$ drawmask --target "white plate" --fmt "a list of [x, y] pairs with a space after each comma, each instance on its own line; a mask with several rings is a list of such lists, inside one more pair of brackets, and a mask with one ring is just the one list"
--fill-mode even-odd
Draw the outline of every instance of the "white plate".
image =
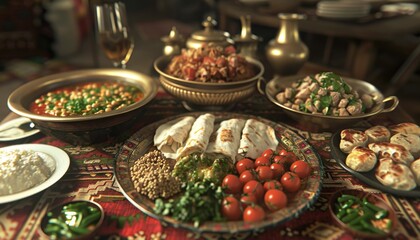
[[26, 150], [32, 150], [36, 152], [40, 152], [45, 154], [51, 157], [55, 162], [56, 167], [55, 170], [50, 177], [44, 182], [38, 185], [24, 191], [9, 195], [0, 196], [0, 204], [18, 200], [33, 195], [42, 191], [51, 186], [59, 180], [65, 174], [69, 167], [70, 163], [70, 159], [67, 153], [61, 149], [56, 147], [51, 146], [42, 144], [20, 144], [1, 148], [0, 149], [5, 150], [13, 150], [17, 149]]
[[[38, 129], [34, 129], [30, 131], [24, 131], [20, 129], [15, 128], [5, 131], [4, 133], [0, 133], [0, 141], [12, 141], [20, 139], [31, 136], [40, 132], [40, 130]], [[19, 118], [14, 119], [4, 123], [0, 125], [0, 131], [7, 128], [14, 127], [18, 126], [23, 123], [29, 122], [32, 121], [28, 118], [23, 117], [19, 117]]]

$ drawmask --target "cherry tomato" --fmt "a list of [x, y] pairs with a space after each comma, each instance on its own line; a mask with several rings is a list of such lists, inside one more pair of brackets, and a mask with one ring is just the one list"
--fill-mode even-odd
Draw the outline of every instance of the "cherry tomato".
[[293, 162], [297, 160], [296, 155], [294, 153], [290, 152], [287, 152], [282, 155], [275, 156], [274, 158], [274, 162], [276, 163], [283, 164], [285, 168], [285, 169], [289, 169], [289, 168]]
[[274, 211], [281, 209], [287, 206], [287, 198], [286, 194], [282, 191], [277, 189], [269, 189], [265, 194], [264, 198], [264, 202], [266, 206], [269, 210]]
[[243, 209], [244, 209], [248, 206], [253, 204], [257, 204], [258, 203], [257, 196], [256, 198], [255, 194], [242, 194], [241, 198], [240, 199], [241, 204]]
[[271, 160], [268, 158], [261, 156], [255, 159], [255, 167], [262, 166], [269, 166], [271, 164]]
[[258, 201], [263, 199], [264, 191], [263, 185], [258, 181], [256, 180], [252, 180], [248, 182], [243, 186], [243, 193], [248, 194], [255, 194], [256, 197]]
[[273, 174], [273, 178], [277, 178], [284, 174], [285, 173], [285, 169], [283, 165], [279, 163], [272, 163], [270, 166], [271, 171], [272, 169]]
[[231, 196], [228, 196], [223, 199], [221, 208], [222, 214], [225, 218], [231, 221], [240, 220], [241, 220], [242, 216], [241, 205], [239, 201], [235, 197]]
[[311, 168], [307, 162], [303, 160], [298, 160], [294, 162], [293, 162], [290, 168], [290, 171], [295, 173], [302, 179], [308, 177], [311, 173]]
[[267, 191], [271, 189], [274, 189], [283, 190], [283, 188], [281, 184], [278, 180], [272, 180], [265, 182], [263, 185], [264, 190]]
[[278, 153], [278, 155], [282, 156], [288, 153], [288, 151], [284, 149], [281, 149]]
[[266, 159], [271, 159], [273, 157], [274, 153], [274, 152], [273, 150], [268, 148], [269, 149], [267, 149], [263, 152], [261, 156], [268, 158]]
[[263, 181], [271, 180], [273, 177], [273, 172], [269, 166], [258, 166], [256, 169], [256, 170], [258, 177], [259, 180], [265, 182]]
[[238, 176], [237, 176], [233, 174], [229, 174], [225, 176], [222, 182], [222, 187], [224, 187], [224, 191], [229, 194], [237, 194], [241, 193], [241, 192], [243, 185]]
[[244, 184], [245, 184], [250, 181], [252, 180], [256, 180], [256, 174], [254, 170], [253, 169], [251, 170], [246, 170], [241, 173], [239, 177], [239, 180]]
[[243, 220], [246, 222], [258, 222], [264, 220], [265, 216], [265, 212], [264, 210], [261, 206], [257, 205], [251, 205], [247, 207], [246, 207], [243, 213]]
[[236, 169], [239, 174], [240, 174], [246, 170], [253, 169], [254, 169], [254, 162], [251, 160], [247, 158], [244, 158], [240, 160], [236, 163]]
[[301, 181], [298, 175], [295, 173], [289, 171], [282, 175], [281, 179], [280, 180], [281, 184], [286, 192], [294, 192], [298, 191], [301, 185]]

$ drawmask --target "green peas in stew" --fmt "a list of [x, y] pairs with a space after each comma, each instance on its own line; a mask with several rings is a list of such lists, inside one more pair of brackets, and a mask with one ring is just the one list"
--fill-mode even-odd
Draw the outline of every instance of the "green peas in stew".
[[70, 116], [81, 116], [94, 114], [98, 114], [120, 109], [130, 105], [143, 99], [144, 95], [140, 89], [136, 87], [115, 82], [90, 82], [62, 88], [51, 91], [39, 97], [31, 104], [30, 111], [40, 115], [59, 116], [63, 117]]

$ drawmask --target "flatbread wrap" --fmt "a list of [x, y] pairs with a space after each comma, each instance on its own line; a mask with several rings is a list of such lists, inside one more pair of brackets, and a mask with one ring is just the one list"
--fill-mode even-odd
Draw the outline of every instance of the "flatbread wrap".
[[213, 114], [205, 113], [207, 114], [200, 115], [195, 121], [192, 126], [191, 130], [184, 146], [179, 149], [177, 153], [177, 160], [192, 153], [197, 152], [204, 153], [208, 145], [210, 137], [214, 129], [214, 125], [215, 117]]
[[217, 130], [212, 133], [210, 138], [208, 146], [205, 153], [217, 153], [222, 154], [227, 157], [231, 158], [233, 163], [235, 162], [235, 158], [239, 147], [239, 143], [241, 136], [242, 130], [245, 124], [245, 120], [243, 119], [232, 118], [232, 119], [222, 121], [215, 129]]
[[154, 145], [163, 153], [166, 158], [176, 159], [178, 149], [183, 146], [188, 136], [192, 126], [196, 118], [190, 116], [186, 116], [172, 120], [158, 127], [155, 133], [154, 138]]
[[238, 152], [237, 160], [244, 157], [255, 159], [261, 155], [263, 151], [267, 149], [271, 149], [275, 151], [279, 142], [278, 141], [275, 134], [275, 130], [270, 126], [259, 121], [255, 119], [248, 119], [245, 124], [242, 134], [239, 147]]

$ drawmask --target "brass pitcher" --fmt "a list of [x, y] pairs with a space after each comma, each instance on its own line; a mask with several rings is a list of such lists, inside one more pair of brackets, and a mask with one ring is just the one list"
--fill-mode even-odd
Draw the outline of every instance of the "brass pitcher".
[[271, 40], [266, 47], [266, 56], [268, 61], [272, 68], [273, 74], [283, 76], [297, 74], [303, 65], [307, 61], [309, 54], [308, 47], [300, 40], [298, 28], [298, 21], [306, 18], [306, 15], [292, 13], [290, 14], [284, 14], [282, 13], [278, 15], [280, 22], [280, 28], [276, 38]]

